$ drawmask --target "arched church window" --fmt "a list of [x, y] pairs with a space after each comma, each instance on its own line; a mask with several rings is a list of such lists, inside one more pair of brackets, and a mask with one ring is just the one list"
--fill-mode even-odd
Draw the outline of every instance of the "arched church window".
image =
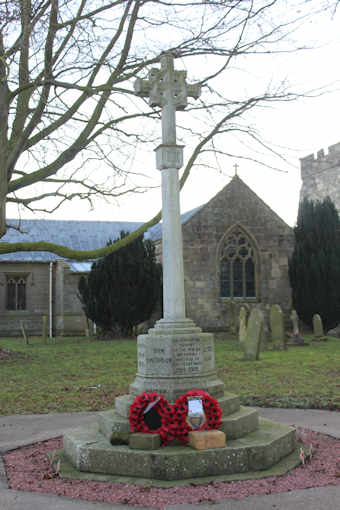
[[252, 298], [256, 297], [256, 270], [255, 251], [252, 242], [244, 232], [237, 228], [230, 233], [224, 241], [220, 254], [220, 297], [241, 298]]

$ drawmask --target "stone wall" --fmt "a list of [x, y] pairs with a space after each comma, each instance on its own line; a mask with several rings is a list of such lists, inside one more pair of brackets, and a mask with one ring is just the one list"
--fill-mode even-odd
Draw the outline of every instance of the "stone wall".
[[[2, 262], [0, 268], [0, 336], [21, 336], [20, 321], [24, 321], [25, 328], [30, 336], [40, 336], [42, 332], [42, 318], [45, 314], [48, 319], [48, 330], [49, 328], [49, 306], [50, 264], [26, 262], [16, 263], [6, 263]], [[85, 328], [84, 316], [77, 293], [79, 274], [71, 273], [66, 262], [62, 260], [53, 263], [52, 282], [52, 322], [53, 334], [62, 335], [83, 335]], [[12, 274], [26, 274], [26, 310], [10, 311], [6, 310], [6, 276]]]
[[306, 198], [316, 200], [321, 200], [329, 196], [340, 212], [340, 142], [328, 147], [328, 155], [322, 149], [318, 151], [316, 157], [312, 154], [305, 157], [300, 160], [301, 166], [301, 170], [302, 186], [300, 192], [300, 200]]
[[[48, 316], [49, 290], [49, 263], [32, 263], [28, 264], [23, 262], [21, 263], [1, 263], [0, 274], [0, 332], [1, 336], [21, 336], [20, 324], [20, 320], [24, 321], [25, 327], [30, 334], [41, 335], [42, 329], [42, 315]], [[12, 274], [22, 274], [26, 275], [26, 310], [14, 311], [6, 311], [6, 276]]]
[[266, 310], [270, 304], [280, 304], [287, 317], [291, 304], [291, 292], [288, 276], [288, 258], [293, 248], [293, 231], [237, 176], [230, 183], [183, 226], [183, 245], [187, 316], [192, 319], [205, 330], [226, 330], [228, 326], [228, 312], [230, 299], [220, 297], [219, 249], [225, 236], [236, 226], [244, 231], [253, 242], [257, 252], [256, 277], [256, 298], [232, 298], [238, 308], [245, 303], [249, 308], [256, 306]]

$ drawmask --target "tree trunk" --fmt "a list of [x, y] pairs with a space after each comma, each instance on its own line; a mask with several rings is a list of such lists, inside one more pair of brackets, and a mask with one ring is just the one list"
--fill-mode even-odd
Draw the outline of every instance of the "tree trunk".
[[0, 238], [4, 236], [6, 232], [6, 206], [7, 186], [7, 177], [6, 173], [0, 171]]

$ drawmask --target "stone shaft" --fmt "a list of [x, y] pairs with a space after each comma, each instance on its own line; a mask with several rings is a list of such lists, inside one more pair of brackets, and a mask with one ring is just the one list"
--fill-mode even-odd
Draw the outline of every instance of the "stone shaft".
[[183, 264], [182, 234], [180, 218], [179, 190], [178, 173], [176, 169], [167, 169], [162, 171], [162, 203], [163, 210], [162, 241], [163, 263], [163, 290], [164, 318], [168, 320], [179, 320], [185, 317], [184, 271]]
[[[183, 265], [182, 234], [180, 214], [178, 168], [163, 168], [166, 166], [163, 161], [162, 178], [162, 210], [163, 214], [162, 237], [163, 269], [163, 288], [164, 318], [168, 320], [179, 320], [185, 318], [184, 270]], [[174, 70], [173, 56], [163, 55], [161, 59], [161, 66], [163, 73], [162, 79], [163, 85], [162, 124], [162, 144], [168, 146], [169, 150], [176, 150], [176, 98], [178, 94], [178, 87], [179, 77]], [[182, 90], [186, 84], [182, 83]]]

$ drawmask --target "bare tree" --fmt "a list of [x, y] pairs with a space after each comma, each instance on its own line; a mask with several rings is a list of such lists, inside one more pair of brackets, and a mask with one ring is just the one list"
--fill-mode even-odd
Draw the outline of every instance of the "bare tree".
[[[143, 191], [143, 187], [130, 184], [129, 175], [142, 172], [131, 160], [139, 150], [152, 150], [156, 144], [159, 113], [133, 94], [133, 81], [138, 77], [145, 77], [150, 67], [157, 65], [161, 51], [171, 51], [180, 64], [196, 70], [194, 78], [202, 83], [203, 95], [199, 102], [188, 107], [190, 121], [184, 119], [179, 132], [192, 151], [182, 176], [182, 186], [193, 164], [205, 164], [209, 153], [231, 156], [233, 152], [225, 150], [227, 133], [235, 133], [264, 144], [255, 129], [247, 123], [247, 113], [270, 102], [291, 100], [296, 97], [282, 84], [245, 98], [240, 92], [231, 98], [227, 89], [229, 76], [234, 66], [251, 58], [295, 50], [290, 41], [285, 39], [306, 16], [300, 1], [270, 0], [58, 0], [0, 0], [0, 238], [6, 233], [5, 206], [11, 202], [34, 211], [53, 211], [65, 201], [77, 197], [90, 201], [98, 195], [110, 198], [127, 193]], [[13, 245], [1, 241], [0, 252], [46, 250], [65, 256], [82, 259], [100, 256], [120, 247], [120, 243], [92, 252], [77, 252], [46, 243], [20, 243]], [[133, 234], [121, 241], [124, 245], [160, 219], [159, 214]], [[225, 83], [225, 90], [221, 90], [220, 83]]]

